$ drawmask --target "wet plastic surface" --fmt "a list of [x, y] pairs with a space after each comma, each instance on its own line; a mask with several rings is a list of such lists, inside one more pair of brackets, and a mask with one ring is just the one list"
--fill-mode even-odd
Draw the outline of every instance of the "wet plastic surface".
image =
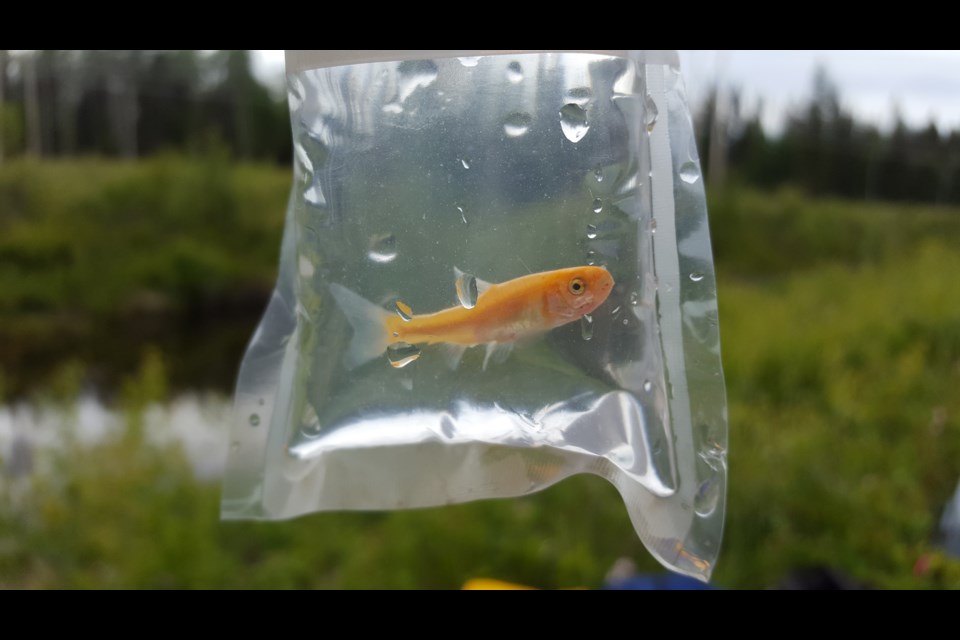
[[[690, 117], [677, 67], [634, 51], [627, 58], [582, 53], [506, 55], [379, 62], [287, 73], [296, 159], [277, 290], [241, 367], [223, 503], [224, 518], [286, 518], [321, 510], [410, 508], [532, 493], [575, 473], [599, 474], [619, 488], [640, 538], [660, 561], [677, 572], [708, 579], [720, 545], [726, 484], [726, 406], [719, 352], [716, 294], [704, 195]], [[490, 350], [479, 344], [452, 359], [448, 345], [415, 343], [373, 347], [356, 317], [363, 312], [413, 318], [447, 309], [483, 307], [482, 281], [506, 284], [529, 274], [590, 265], [604, 266], [616, 282], [608, 297], [589, 315]]]

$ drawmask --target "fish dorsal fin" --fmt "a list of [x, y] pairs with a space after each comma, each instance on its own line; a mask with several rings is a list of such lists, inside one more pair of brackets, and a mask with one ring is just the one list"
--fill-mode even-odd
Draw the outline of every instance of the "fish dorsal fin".
[[476, 299], [493, 285], [459, 269], [458, 267], [454, 266], [455, 282], [455, 287], [458, 299], [463, 307], [468, 308], [472, 308], [476, 303]]
[[476, 285], [477, 283], [478, 294], [482, 294], [486, 291], [494, 284], [480, 279], [475, 277]]

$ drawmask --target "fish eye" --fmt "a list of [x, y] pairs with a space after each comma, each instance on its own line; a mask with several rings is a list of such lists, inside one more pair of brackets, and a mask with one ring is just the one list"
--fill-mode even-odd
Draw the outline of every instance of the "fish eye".
[[585, 284], [581, 278], [575, 278], [570, 281], [568, 288], [570, 292], [574, 295], [578, 296], [583, 294], [586, 288]]

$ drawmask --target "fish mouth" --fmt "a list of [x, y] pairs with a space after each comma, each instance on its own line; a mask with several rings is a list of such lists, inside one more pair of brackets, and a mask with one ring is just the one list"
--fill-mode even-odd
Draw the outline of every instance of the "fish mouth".
[[612, 277], [609, 273], [605, 272], [596, 279], [594, 287], [595, 291], [590, 302], [585, 308], [585, 313], [591, 313], [605, 303], [609, 297], [615, 284]]
[[612, 277], [607, 276], [594, 282], [593, 291], [588, 295], [584, 297], [583, 304], [579, 305], [579, 311], [581, 315], [591, 313], [605, 303], [611, 294], [614, 283]]
[[615, 283], [611, 275], [607, 271], [598, 277], [597, 286], [599, 293], [597, 297], [600, 303], [606, 300], [612, 290]]

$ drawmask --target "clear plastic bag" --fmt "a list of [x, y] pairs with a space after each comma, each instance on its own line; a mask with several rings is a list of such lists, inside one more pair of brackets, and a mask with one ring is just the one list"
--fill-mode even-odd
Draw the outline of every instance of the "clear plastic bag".
[[[578, 472], [600, 475], [618, 487], [640, 538], [664, 566], [708, 580], [720, 546], [726, 485], [726, 405], [719, 350], [715, 283], [704, 195], [692, 125], [675, 53], [625, 52], [408, 52], [403, 61], [392, 51], [334, 66], [311, 52], [288, 52], [288, 88], [295, 149], [295, 169], [276, 291], [241, 366], [222, 507], [223, 518], [281, 519], [322, 510], [411, 508], [529, 494]], [[588, 316], [571, 312], [569, 322], [543, 322], [531, 310], [512, 315], [503, 309], [515, 303], [535, 309], [538, 287], [516, 284], [529, 274], [549, 273], [576, 296], [578, 273], [557, 270], [604, 266], [613, 286]], [[445, 321], [426, 338], [400, 341], [398, 329], [439, 311]], [[492, 348], [463, 337], [464, 323], [477, 335], [499, 338]], [[501, 284], [496, 306], [483, 281]], [[580, 284], [592, 293], [601, 285], [583, 278]]]

